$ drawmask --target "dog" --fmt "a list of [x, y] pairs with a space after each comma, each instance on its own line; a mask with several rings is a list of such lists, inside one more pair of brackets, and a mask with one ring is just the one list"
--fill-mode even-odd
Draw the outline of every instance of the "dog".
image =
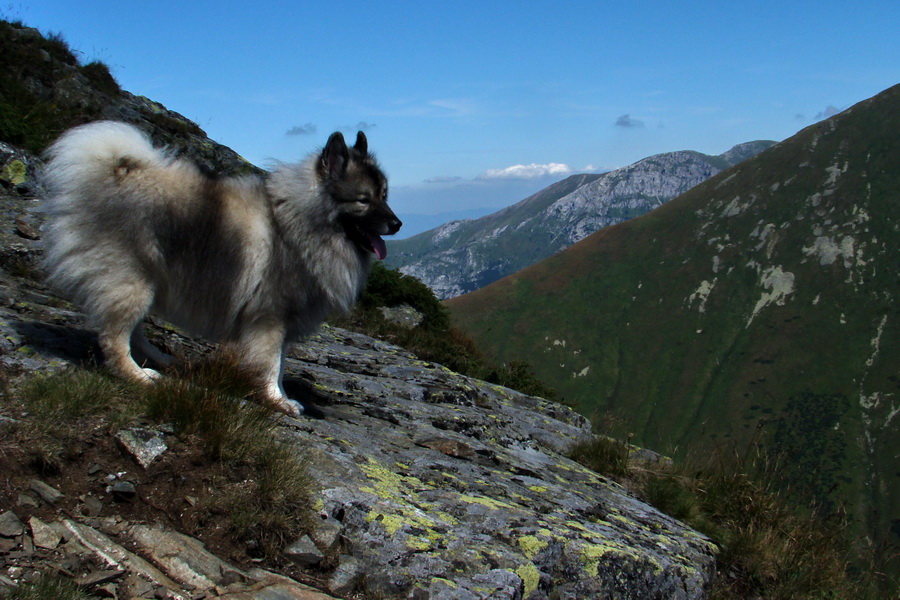
[[50, 283], [82, 307], [97, 335], [106, 365], [116, 376], [147, 383], [160, 377], [159, 369], [175, 360], [150, 344], [142, 332], [142, 320], [151, 312], [176, 326], [231, 347], [247, 367], [262, 375], [261, 396], [287, 415], [300, 416], [304, 407], [286, 396], [283, 385], [284, 358], [288, 345], [314, 332], [330, 313], [349, 310], [365, 285], [373, 259], [384, 259], [387, 250], [382, 236], [396, 234], [402, 224], [387, 204], [388, 180], [371, 153], [364, 133], [359, 131], [354, 147], [348, 147], [340, 131], [330, 135], [324, 148], [296, 164], [281, 164], [265, 176], [219, 177], [202, 172], [196, 165], [154, 145], [138, 128], [121, 122], [101, 121], [70, 129], [48, 148], [45, 177], [48, 190], [44, 264]]

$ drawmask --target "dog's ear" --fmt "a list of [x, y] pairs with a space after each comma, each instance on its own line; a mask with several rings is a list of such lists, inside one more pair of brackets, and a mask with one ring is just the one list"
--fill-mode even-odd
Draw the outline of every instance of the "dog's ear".
[[334, 132], [329, 138], [321, 156], [321, 167], [325, 175], [331, 178], [338, 178], [342, 176], [346, 168], [347, 163], [349, 159], [349, 152], [343, 136], [340, 132]]
[[362, 131], [358, 131], [356, 142], [354, 148], [360, 155], [365, 156], [367, 155], [367, 139], [365, 135]]

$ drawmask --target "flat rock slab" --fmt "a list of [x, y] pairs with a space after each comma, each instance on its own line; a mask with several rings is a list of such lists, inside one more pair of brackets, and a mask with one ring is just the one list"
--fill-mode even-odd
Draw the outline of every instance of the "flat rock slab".
[[630, 496], [622, 487], [566, 458], [563, 453], [575, 442], [592, 435], [589, 422], [566, 407], [453, 373], [438, 365], [420, 361], [400, 348], [341, 330], [328, 328], [296, 349], [296, 358], [288, 360], [288, 375], [310, 383], [309, 398], [324, 415], [324, 420], [283, 419], [286, 432], [310, 458], [310, 470], [321, 487], [316, 503], [324, 515], [339, 519], [353, 556], [364, 566], [366, 592], [420, 598], [617, 598], [630, 597], [701, 598], [714, 566], [715, 546], [697, 532]]

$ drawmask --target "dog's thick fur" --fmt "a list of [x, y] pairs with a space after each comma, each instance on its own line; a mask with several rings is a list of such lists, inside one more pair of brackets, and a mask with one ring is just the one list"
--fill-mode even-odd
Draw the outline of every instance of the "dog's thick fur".
[[[69, 130], [49, 148], [46, 175], [49, 190], [45, 265], [52, 283], [82, 306], [99, 335], [99, 342], [110, 370], [124, 377], [147, 382], [159, 377], [158, 371], [143, 366], [145, 360], [165, 367], [172, 359], [148, 343], [141, 330], [141, 321], [150, 311], [185, 329], [232, 346], [249, 367], [265, 376], [263, 395], [288, 414], [299, 414], [303, 408], [286, 397], [282, 384], [283, 360], [286, 345], [314, 331], [331, 311], [350, 309], [365, 283], [374, 254], [383, 259], [385, 248], [381, 235], [395, 234], [402, 225], [387, 204], [387, 180], [369, 152], [365, 135], [360, 131], [355, 146], [349, 149], [340, 133], [332, 134], [324, 149], [298, 164], [279, 165], [268, 177], [218, 178], [201, 173], [195, 165], [156, 147], [136, 127], [116, 122], [97, 122]], [[142, 364], [132, 358], [132, 347]]]

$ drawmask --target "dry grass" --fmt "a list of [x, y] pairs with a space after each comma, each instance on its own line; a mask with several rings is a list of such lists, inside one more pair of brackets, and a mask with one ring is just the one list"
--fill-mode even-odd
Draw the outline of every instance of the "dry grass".
[[656, 464], [637, 467], [628, 464], [627, 444], [597, 435], [593, 441], [579, 444], [569, 453], [572, 458], [600, 473], [620, 481], [647, 502], [705, 534], [718, 545], [717, 571], [710, 597], [714, 600], [735, 600], [749, 598], [764, 598], [768, 600], [833, 599], [853, 598], [857, 600], [880, 599], [891, 584], [878, 574], [875, 568], [858, 569], [855, 576], [851, 565], [862, 560], [854, 552], [843, 515], [822, 515], [814, 511], [803, 511], [787, 499], [783, 482], [779, 480], [777, 465], [757, 446], [745, 454], [721, 451], [707, 455], [704, 460], [678, 465]]

